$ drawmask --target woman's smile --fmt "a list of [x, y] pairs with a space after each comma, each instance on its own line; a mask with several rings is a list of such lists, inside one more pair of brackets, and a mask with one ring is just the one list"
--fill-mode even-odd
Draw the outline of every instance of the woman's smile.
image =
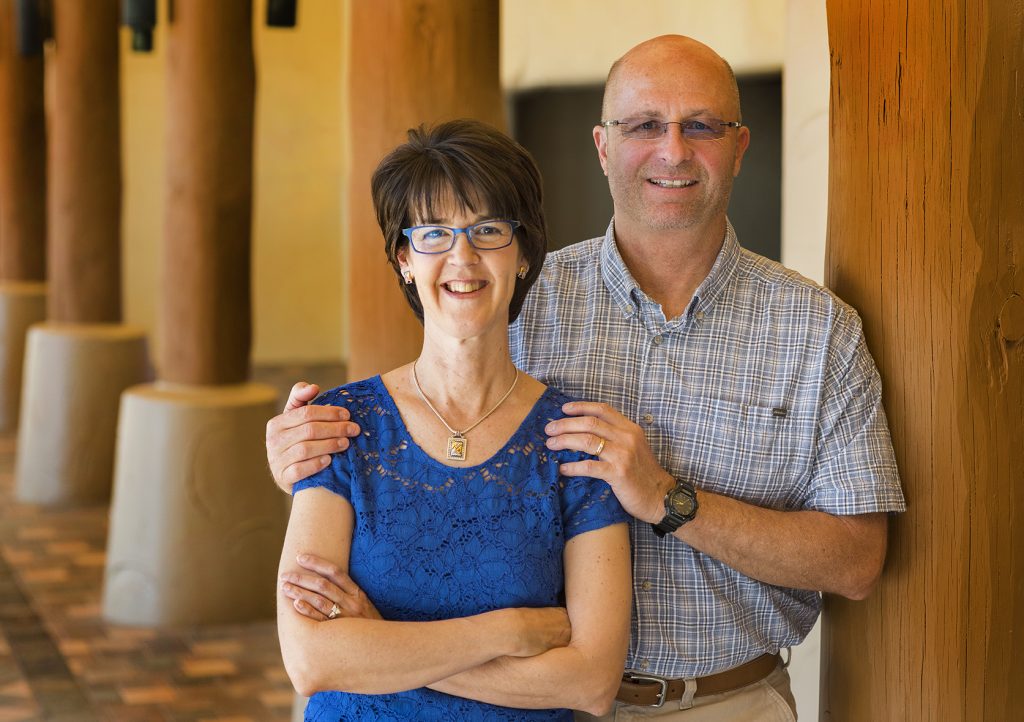
[[481, 280], [466, 280], [459, 279], [455, 280], [451, 280], [441, 283], [442, 287], [452, 295], [458, 297], [463, 297], [473, 294], [488, 285], [488, 282]]

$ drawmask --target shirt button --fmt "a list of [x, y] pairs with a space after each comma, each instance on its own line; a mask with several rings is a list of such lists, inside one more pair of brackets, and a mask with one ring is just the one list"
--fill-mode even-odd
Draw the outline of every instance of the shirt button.
[[643, 415], [643, 419], [644, 423], [649, 425], [653, 424], [654, 418], [652, 414], [648, 413]]
[[649, 591], [652, 587], [652, 582], [646, 580], [642, 582], [641, 587], [643, 591]]
[[640, 661], [639, 665], [640, 669], [646, 671], [650, 666], [650, 662], [645, 659]]
[[697, 311], [694, 315], [697, 320], [702, 320], [704, 317], [704, 312], [702, 311]]
[[656, 345], [661, 345], [663, 341], [663, 337], [659, 335], [660, 336], [655, 336], [653, 339], [653, 343]]

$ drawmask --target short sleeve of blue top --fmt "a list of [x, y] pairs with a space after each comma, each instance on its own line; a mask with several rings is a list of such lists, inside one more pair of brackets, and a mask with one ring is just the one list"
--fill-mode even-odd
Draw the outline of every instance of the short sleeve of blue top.
[[[344, 406], [363, 430], [346, 452], [335, 454], [329, 467], [294, 486], [294, 491], [321, 486], [346, 498], [356, 512], [349, 571], [386, 620], [427, 621], [468, 616], [499, 608], [563, 606], [563, 550], [567, 541], [578, 534], [629, 520], [606, 483], [591, 478], [559, 476], [559, 464], [584, 458], [579, 452], [548, 451], [544, 427], [549, 421], [563, 416], [561, 405], [572, 399], [548, 387], [510, 440], [488, 461], [473, 467], [451, 468], [431, 458], [414, 443], [391, 397], [379, 376], [327, 391], [315, 403]], [[455, 697], [425, 689], [376, 696], [324, 691], [312, 697], [306, 711], [306, 720], [573, 720], [569, 711], [510, 709]]]

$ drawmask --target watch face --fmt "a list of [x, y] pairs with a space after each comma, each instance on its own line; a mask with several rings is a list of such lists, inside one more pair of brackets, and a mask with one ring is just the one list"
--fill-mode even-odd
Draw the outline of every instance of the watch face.
[[668, 501], [671, 513], [687, 518], [693, 515], [696, 506], [694, 497], [682, 490], [676, 489], [669, 496]]

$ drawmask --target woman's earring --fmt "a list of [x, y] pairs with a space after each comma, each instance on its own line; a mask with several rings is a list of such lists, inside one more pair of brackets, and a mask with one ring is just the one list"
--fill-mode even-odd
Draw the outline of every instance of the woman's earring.
[[411, 270], [407, 269], [402, 271], [402, 275], [404, 279], [405, 284], [409, 285], [413, 284], [414, 279]]
[[527, 266], [523, 265], [519, 269], [516, 275], [520, 279], [525, 279], [527, 274], [528, 270]]

